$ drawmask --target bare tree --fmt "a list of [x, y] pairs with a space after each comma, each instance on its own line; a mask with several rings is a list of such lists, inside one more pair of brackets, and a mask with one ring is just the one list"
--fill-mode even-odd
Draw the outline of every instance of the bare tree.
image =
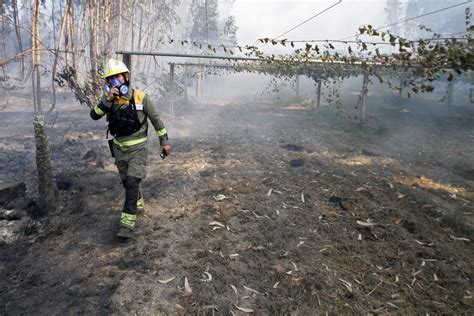
[[93, 0], [88, 0], [89, 18], [89, 33], [90, 37], [89, 42], [89, 48], [91, 69], [90, 70], [92, 85], [93, 89], [96, 90], [98, 86], [98, 78], [97, 76], [98, 66], [97, 51], [98, 53], [97, 40], [97, 29], [96, 25], [98, 10], [96, 2]]
[[[52, 69], [52, 89], [53, 97], [52, 106], [50, 110], [51, 111], [53, 110], [56, 105], [56, 86], [55, 88], [56, 73], [57, 65], [59, 57], [59, 51], [62, 40], [62, 35], [63, 37], [65, 27], [68, 19], [69, 10], [72, 2], [71, 0], [68, 0], [65, 8], [64, 9], [64, 13], [61, 21], [61, 25], [59, 33], [59, 37], [56, 43], [54, 61]], [[66, 65], [67, 63], [68, 56], [67, 49], [68, 45], [67, 40], [65, 44], [66, 48]], [[66, 36], [67, 38], [67, 33]]]
[[[31, 34], [32, 50], [32, 84], [34, 104], [35, 113], [42, 114], [41, 99], [41, 83], [40, 68], [41, 64], [40, 55], [40, 47], [39, 24], [39, 13], [40, 9], [39, 4], [39, 0], [34, 0], [33, 6], [34, 6], [32, 17], [32, 30]], [[34, 78], [36, 74], [36, 79]]]
[[[74, 4], [72, 1], [69, 6], [68, 17], [69, 17], [68, 21], [69, 25], [69, 31], [71, 44], [72, 64], [74, 69], [77, 69], [77, 64], [75, 44], [75, 35], [74, 28], [75, 30], [74, 11]], [[77, 72], [74, 72], [75, 76], [77, 75]]]
[[[13, 14], [14, 22], [15, 26], [15, 30], [18, 42], [20, 52], [23, 52], [23, 47], [20, 30], [20, 21], [18, 11], [17, 0], [12, 0]], [[24, 59], [22, 56], [20, 60], [21, 70], [21, 80], [25, 79], [24, 78], [25, 72]]]

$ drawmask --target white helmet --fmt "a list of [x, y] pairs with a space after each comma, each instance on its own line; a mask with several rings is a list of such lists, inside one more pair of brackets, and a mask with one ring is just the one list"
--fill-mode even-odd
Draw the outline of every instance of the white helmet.
[[129, 71], [129, 70], [125, 64], [121, 61], [116, 59], [109, 59], [105, 65], [104, 66], [104, 78], [106, 78], [117, 74], [130, 72]]

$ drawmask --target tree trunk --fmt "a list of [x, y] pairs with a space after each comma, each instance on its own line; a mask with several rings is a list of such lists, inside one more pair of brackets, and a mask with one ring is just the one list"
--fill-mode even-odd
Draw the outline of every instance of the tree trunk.
[[[20, 30], [19, 26], [20, 22], [18, 12], [17, 0], [12, 0], [13, 12], [14, 22], [15, 26], [15, 30], [19, 46], [20, 53], [21, 52], [23, 52], [23, 47]], [[22, 55], [21, 60], [21, 80], [24, 80], [25, 72], [24, 59]]]
[[[33, 95], [36, 113], [42, 114], [41, 100], [40, 63], [40, 54], [39, 21], [39, 0], [34, 0], [34, 8], [32, 16], [32, 64], [33, 68], [32, 79]], [[35, 73], [36, 75], [36, 82], [35, 79]]]
[[[53, 97], [52, 106], [50, 110], [49, 109], [50, 112], [55, 108], [56, 104], [56, 89], [55, 84], [56, 72], [57, 64], [59, 57], [59, 49], [61, 45], [62, 38], [64, 31], [68, 18], [69, 8], [71, 4], [72, 0], [68, 0], [65, 8], [64, 9], [59, 35], [59, 37], [56, 44], [55, 51], [55, 56], [53, 65], [52, 70], [52, 89]], [[66, 47], [66, 65], [68, 64], [67, 59], [67, 42], [65, 43]]]
[[90, 37], [89, 42], [89, 51], [90, 55], [91, 71], [90, 69], [92, 88], [97, 91], [98, 86], [97, 69], [98, 71], [97, 62], [97, 49], [96, 26], [96, 13], [97, 9], [95, 5], [95, 1], [91, 0], [88, 0], [89, 16], [89, 33]]
[[72, 1], [69, 7], [69, 19], [70, 27], [69, 26], [70, 33], [71, 47], [72, 61], [72, 65], [73, 67], [76, 71], [74, 72], [74, 76], [77, 77], [77, 62], [76, 56], [75, 41], [75, 34], [74, 30], [75, 26], [74, 13], [74, 4]]
[[115, 17], [119, 18], [118, 19], [118, 31], [116, 43], [117, 43], [118, 49], [122, 49], [122, 0], [116, 0], [115, 2], [117, 6], [117, 11]]
[[[61, 27], [61, 34], [63, 31], [65, 26], [65, 36], [64, 40], [65, 56], [65, 65], [69, 67], [69, 36], [70, 32], [69, 27], [69, 17], [68, 19], [69, 11], [69, 0], [68, 0], [65, 8], [62, 20]], [[59, 36], [62, 37], [62, 34]]]
[[102, 41], [103, 46], [102, 47], [102, 52], [101, 56], [105, 58], [105, 59], [109, 59], [112, 55], [112, 52], [113, 54], [111, 43], [112, 45], [111, 24], [111, 8], [112, 4], [111, 4], [110, 0], [105, 0], [104, 2], [102, 18], [104, 22], [104, 31]]
[[44, 118], [37, 115], [33, 123], [35, 132], [36, 154], [36, 161], [38, 177], [39, 206], [42, 214], [47, 215], [47, 214], [56, 210], [56, 192], [54, 184], [52, 168], [50, 157], [50, 152], [47, 137], [44, 128]]
[[369, 76], [367, 72], [364, 72], [363, 79], [363, 83], [361, 92], [360, 107], [359, 112], [360, 110], [360, 118], [362, 121], [365, 120], [367, 111], [366, 105], [367, 101], [368, 86], [369, 80]]
[[134, 8], [136, 7], [136, 1], [133, 1], [133, 5], [134, 4], [131, 8], [130, 21], [131, 37], [131, 41], [130, 50], [133, 51], [135, 47], [134, 43], [135, 39], [135, 30], [134, 32], [135, 26], [134, 22], [135, 16], [135, 12]]
[[[139, 25], [138, 38], [138, 42], [136, 50], [140, 51], [141, 49], [142, 51], [142, 45], [143, 27], [143, 14], [144, 10], [142, 6], [140, 6], [140, 18]], [[138, 74], [139, 69], [141, 64], [140, 59], [137, 59], [137, 63], [136, 70]]]

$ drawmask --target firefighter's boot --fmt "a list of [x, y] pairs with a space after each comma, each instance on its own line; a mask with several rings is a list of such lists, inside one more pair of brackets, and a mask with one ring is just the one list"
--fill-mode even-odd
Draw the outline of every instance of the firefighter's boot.
[[133, 230], [125, 226], [123, 226], [121, 225], [117, 234], [117, 237], [123, 239], [131, 239], [133, 236]]
[[121, 214], [120, 224], [120, 228], [117, 236], [123, 238], [129, 238], [133, 237], [133, 231], [134, 231], [137, 218], [137, 203], [139, 192], [139, 184], [141, 180], [140, 178], [132, 177], [127, 177], [124, 185], [126, 190], [125, 195], [125, 201], [123, 210]]

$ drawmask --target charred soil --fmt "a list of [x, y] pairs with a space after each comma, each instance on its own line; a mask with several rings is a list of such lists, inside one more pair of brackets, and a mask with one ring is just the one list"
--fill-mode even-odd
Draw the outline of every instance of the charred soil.
[[[69, 104], [61, 107], [58, 116], [49, 118], [48, 131], [59, 195], [59, 211], [46, 218], [27, 219], [16, 242], [0, 244], [0, 314], [140, 314], [244, 314], [252, 311], [256, 314], [468, 314], [473, 312], [473, 206], [474, 135], [473, 124], [457, 125], [455, 115], [445, 117], [442, 124], [419, 113], [405, 114], [395, 107], [385, 109], [362, 125], [335, 117], [330, 110], [317, 114], [300, 107], [274, 108], [253, 105], [227, 105], [194, 104], [183, 107], [175, 118], [163, 117], [172, 141], [173, 154], [165, 160], [160, 159], [157, 140], [150, 140], [147, 177], [142, 184], [146, 205], [134, 240], [123, 243], [115, 237], [124, 194], [105, 140], [105, 122], [91, 121], [87, 109], [78, 105], [70, 98]], [[19, 96], [0, 116], [2, 180], [26, 182], [30, 199], [35, 200], [34, 144], [30, 108], [23, 105]]]

